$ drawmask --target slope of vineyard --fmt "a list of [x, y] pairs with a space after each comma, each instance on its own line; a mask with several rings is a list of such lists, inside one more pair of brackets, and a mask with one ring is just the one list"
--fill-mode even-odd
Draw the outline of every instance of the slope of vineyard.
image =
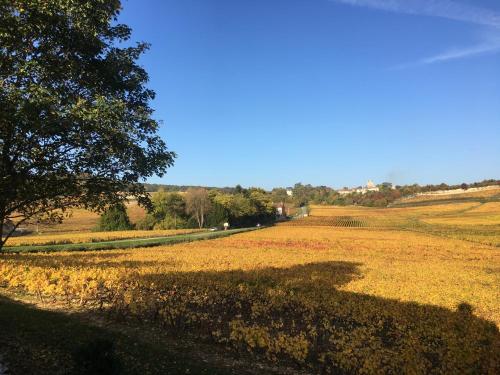
[[[293, 226], [281, 225], [221, 239], [162, 247], [104, 252], [4, 255], [0, 256], [0, 285], [12, 291], [23, 291], [55, 306], [59, 303], [68, 308], [98, 313], [107, 311], [110, 317], [138, 319], [182, 339], [183, 335], [237, 351], [245, 351], [262, 360], [294, 366], [315, 373], [496, 373], [499, 365], [500, 285], [500, 252], [496, 247], [395, 227], [349, 228], [355, 215], [315, 216], [292, 221]], [[459, 204], [428, 209], [389, 209], [382, 216], [394, 212], [393, 223], [404, 223], [420, 217], [482, 211], [478, 205]], [[365, 220], [376, 222], [380, 210], [359, 209]], [[322, 220], [336, 225], [310, 226], [310, 220]], [[349, 207], [343, 213], [354, 214], [357, 208]], [[494, 208], [484, 208], [489, 214]]]
[[[116, 321], [133, 320], [175, 336], [177, 341], [189, 337], [234, 352], [247, 352], [257, 360], [266, 361], [282, 366], [293, 366], [307, 373], [498, 373], [500, 353], [500, 272], [500, 229], [496, 220], [500, 206], [495, 203], [461, 202], [439, 205], [382, 209], [376, 208], [312, 206], [310, 216], [263, 229], [214, 240], [131, 250], [123, 250], [0, 255], [0, 289], [32, 296], [53, 307], [85, 312]], [[479, 225], [480, 219], [492, 222], [487, 225]]]
[[278, 224], [281, 226], [320, 226], [343, 227], [367, 227], [367, 222], [363, 217], [341, 216], [323, 216], [319, 217], [313, 216], [310, 216], [303, 218], [282, 223]]
[[482, 243], [487, 245], [500, 246], [500, 202], [489, 202], [483, 203], [474, 201], [466, 202], [457, 201], [453, 203], [404, 207], [395, 207], [383, 209], [352, 206], [344, 207], [322, 206], [311, 206], [311, 212], [309, 217], [294, 220], [280, 225], [291, 226], [328, 226], [337, 227], [342, 226], [376, 228], [387, 228], [416, 231], [434, 235]]
[[459, 190], [447, 192], [446, 191], [440, 192], [434, 192], [422, 193], [415, 196], [408, 197], [404, 197], [394, 202], [391, 206], [408, 206], [422, 204], [433, 204], [441, 202], [464, 201], [480, 200], [481, 201], [500, 200], [500, 186], [495, 185], [482, 188], [466, 190]]

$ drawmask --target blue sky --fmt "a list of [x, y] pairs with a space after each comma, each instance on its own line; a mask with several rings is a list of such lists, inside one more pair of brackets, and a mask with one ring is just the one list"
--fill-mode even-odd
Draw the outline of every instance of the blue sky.
[[289, 186], [299, 182], [336, 187], [359, 185], [370, 179], [398, 183], [458, 183], [500, 177], [500, 2], [496, 0], [124, 0], [119, 21], [133, 27], [133, 40], [151, 42], [152, 48], [140, 61], [150, 74], [150, 87], [156, 90], [155, 117], [163, 121], [161, 135], [178, 155], [175, 165], [163, 178], [152, 178], [149, 182], [219, 186]]

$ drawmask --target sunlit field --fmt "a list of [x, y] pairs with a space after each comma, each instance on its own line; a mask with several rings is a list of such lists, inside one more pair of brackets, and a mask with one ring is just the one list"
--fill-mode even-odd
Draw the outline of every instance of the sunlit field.
[[[21, 226], [29, 231], [30, 231], [32, 235], [43, 234], [67, 233], [88, 232], [94, 230], [98, 223], [99, 217], [97, 213], [82, 209], [73, 209], [68, 212], [68, 215], [61, 224], [51, 225], [47, 225], [41, 224], [38, 226], [34, 224], [26, 225]], [[131, 222], [135, 223], [141, 219], [147, 214], [143, 207], [138, 206], [136, 201], [131, 201], [126, 204], [127, 212]]]
[[352, 206], [343, 207], [325, 206], [318, 206], [312, 205], [310, 218], [325, 217], [350, 216], [364, 218], [374, 223], [383, 223], [383, 222], [404, 224], [411, 219], [429, 217], [433, 217], [446, 214], [451, 214], [456, 215], [468, 210], [477, 209], [482, 206], [479, 202], [461, 202], [452, 204], [440, 204], [427, 206], [384, 208], [356, 207]]
[[498, 226], [500, 223], [500, 202], [492, 202], [488, 203], [485, 203], [464, 212], [460, 215], [443, 215], [439, 217], [425, 219], [424, 221], [431, 224], [436, 224], [457, 225], [461, 226], [484, 225]]
[[387, 229], [400, 229], [425, 233], [448, 238], [460, 239], [495, 246], [500, 246], [500, 201], [482, 203], [474, 201], [409, 207], [398, 207], [381, 209], [361, 207], [345, 207], [311, 206], [311, 215], [299, 221], [293, 221], [281, 224], [287, 226], [314, 226], [357, 227]]
[[404, 198], [399, 201], [399, 203], [405, 203], [403, 204], [414, 203], [418, 203], [445, 200], [468, 199], [472, 198], [481, 199], [500, 198], [500, 186], [491, 186], [484, 189], [484, 188], [478, 191], [471, 191], [465, 190], [462, 192], [451, 194], [431, 194], [433, 193], [419, 195], [412, 197]]
[[[491, 218], [498, 214], [499, 203], [466, 202], [457, 204], [388, 209], [312, 207], [311, 216], [268, 228], [220, 239], [151, 248], [79, 253], [4, 255], [0, 258], [0, 285], [13, 291], [28, 293], [46, 303], [93, 311], [109, 311], [111, 317], [139, 318], [179, 337], [192, 336], [236, 351], [246, 351], [263, 360], [291, 365], [316, 373], [498, 373], [500, 336], [500, 248], [484, 243], [484, 238], [472, 235], [469, 240], [454, 239], [451, 232], [424, 222], [431, 220], [451, 220], [446, 225], [464, 234], [453, 220], [460, 218], [470, 230], [482, 215], [491, 222], [493, 238], [499, 238], [498, 222]], [[349, 220], [362, 222], [359, 226], [349, 227]], [[339, 217], [344, 218], [341, 225], [330, 225]], [[439, 228], [434, 233], [426, 227]]]

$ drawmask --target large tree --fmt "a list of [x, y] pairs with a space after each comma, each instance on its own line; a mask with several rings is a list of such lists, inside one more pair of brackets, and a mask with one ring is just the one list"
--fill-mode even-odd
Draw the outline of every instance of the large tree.
[[152, 118], [150, 103], [155, 93], [147, 88], [148, 74], [136, 61], [149, 45], [142, 43], [123, 45], [131, 35], [130, 27], [116, 23], [121, 5], [119, 0], [0, 0], [0, 230], [10, 227], [0, 243], [0, 249], [13, 228], [34, 217], [55, 221], [60, 220], [65, 210], [76, 206], [99, 211], [125, 200], [127, 196], [136, 196], [141, 204], [150, 205], [149, 197], [140, 182], [152, 175], [162, 175], [173, 162], [175, 154], [167, 150], [165, 143], [157, 134], [159, 123]]
[[186, 203], [182, 195], [178, 193], [171, 193], [167, 192], [163, 189], [159, 189], [153, 197], [152, 199], [154, 207], [154, 215], [157, 221], [161, 221], [167, 218], [172, 219], [174, 228], [177, 229], [177, 223], [178, 219], [183, 219], [185, 215], [186, 211]]
[[207, 190], [203, 188], [190, 188], [186, 193], [186, 212], [192, 216], [196, 221], [200, 229], [204, 227], [205, 219], [211, 208], [211, 202]]

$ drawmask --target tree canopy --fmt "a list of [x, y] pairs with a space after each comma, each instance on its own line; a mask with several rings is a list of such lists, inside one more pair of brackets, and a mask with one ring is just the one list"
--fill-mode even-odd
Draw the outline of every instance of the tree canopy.
[[133, 228], [132, 224], [130, 222], [125, 205], [122, 203], [118, 203], [105, 211], [100, 218], [96, 229], [99, 231], [114, 231], [129, 230]]
[[157, 134], [159, 123], [153, 119], [150, 103], [155, 93], [146, 87], [149, 75], [136, 61], [149, 47], [145, 42], [122, 47], [122, 42], [128, 41], [132, 32], [128, 26], [116, 23], [121, 4], [119, 0], [96, 0], [89, 2], [74, 0], [0, 0], [0, 223], [2, 230], [8, 219], [18, 225], [36, 215], [51, 221], [61, 220], [64, 210], [76, 206], [101, 211], [134, 195], [142, 205], [150, 205], [149, 199], [142, 184], [146, 177], [164, 174], [176, 157]]

